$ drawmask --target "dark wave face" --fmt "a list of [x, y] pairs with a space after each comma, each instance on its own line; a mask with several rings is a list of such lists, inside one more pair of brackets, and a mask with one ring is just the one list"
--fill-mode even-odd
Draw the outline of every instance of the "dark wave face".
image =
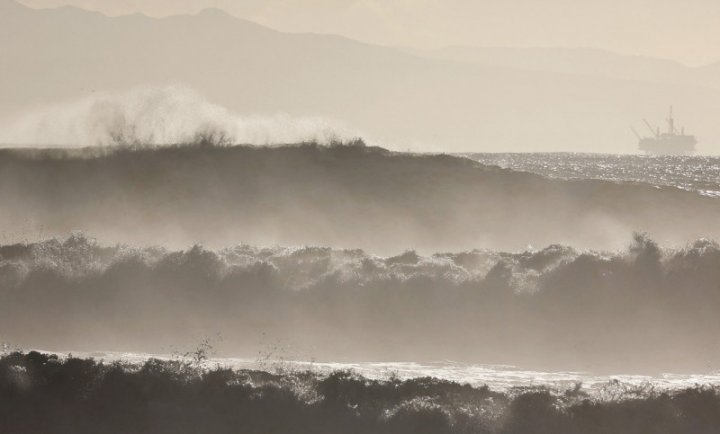
[[669, 393], [608, 384], [609, 394], [602, 398], [593, 398], [585, 394], [580, 386], [563, 392], [544, 388], [516, 390], [506, 394], [434, 379], [374, 381], [344, 371], [322, 376], [301, 372], [268, 373], [256, 371], [202, 370], [191, 362], [181, 360], [166, 362], [151, 360], [141, 365], [108, 365], [75, 358], [63, 359], [37, 353], [12, 353], [0, 359], [0, 431], [19, 434], [44, 432], [61, 434], [120, 433], [153, 434], [228, 433], [264, 434], [273, 433], [440, 434], [446, 433], [503, 434], [585, 433], [612, 434], [647, 432], [668, 434], [715, 433], [720, 425], [720, 396], [717, 389], [700, 387]]
[[617, 372], [706, 371], [718, 368], [707, 362], [720, 356], [717, 339], [720, 328], [720, 246], [702, 239], [683, 249], [665, 249], [639, 234], [628, 249], [615, 253], [598, 253], [554, 245], [538, 251], [515, 253], [479, 250], [423, 256], [411, 251], [392, 257], [373, 256], [362, 251], [316, 247], [294, 248], [258, 248], [246, 245], [214, 251], [197, 247], [176, 251], [159, 248], [107, 247], [81, 236], [0, 247], [0, 327], [4, 339], [25, 346], [48, 349], [162, 351], [220, 333], [224, 338], [218, 349], [224, 355], [253, 356], [270, 340], [289, 342], [315, 358], [337, 360], [429, 361], [447, 359], [484, 363], [504, 363], [550, 370], [566, 369]]
[[314, 144], [274, 147], [244, 147], [192, 146], [129, 150], [92, 149], [68, 151], [8, 150], [0, 151], [0, 225], [6, 238], [66, 235], [71, 230], [84, 230], [105, 241], [180, 247], [200, 243], [218, 248], [241, 241], [256, 245], [319, 245], [362, 249], [387, 254], [410, 247], [422, 252], [459, 251], [482, 247], [509, 251], [558, 243], [577, 247], [614, 250], [623, 246], [635, 231], [646, 232], [666, 245], [683, 245], [689, 240], [707, 237], [720, 240], [720, 201], [672, 188], [592, 180], [556, 180], [479, 164], [468, 159], [442, 155], [418, 155], [395, 153], [357, 143], [322, 147]]

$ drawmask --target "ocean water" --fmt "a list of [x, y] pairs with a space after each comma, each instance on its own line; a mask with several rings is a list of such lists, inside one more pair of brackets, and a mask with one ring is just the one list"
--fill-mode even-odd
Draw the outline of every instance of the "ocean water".
[[[339, 371], [348, 371], [369, 379], [384, 380], [393, 378], [407, 380], [430, 377], [478, 387], [486, 386], [496, 392], [509, 392], [537, 387], [546, 387], [561, 391], [575, 388], [579, 383], [585, 392], [596, 396], [607, 395], [615, 387], [634, 387], [667, 391], [680, 390], [699, 386], [720, 386], [720, 372], [705, 374], [686, 374], [664, 373], [653, 375], [604, 374], [599, 375], [588, 372], [556, 371], [541, 371], [524, 369], [515, 366], [505, 365], [470, 364], [451, 361], [442, 361], [425, 363], [411, 362], [369, 362], [341, 363], [261, 358], [254, 359], [236, 358], [209, 358], [203, 364], [208, 368], [228, 368], [240, 370], [260, 370], [270, 372], [313, 372], [326, 375]], [[151, 358], [166, 360], [179, 359], [178, 355], [111, 352], [76, 353], [72, 356], [111, 363], [120, 362], [140, 364]], [[66, 357], [68, 353], [53, 353]]]
[[494, 165], [504, 168], [533, 173], [552, 178], [563, 179], [595, 179], [619, 182], [633, 182], [672, 187], [695, 192], [707, 197], [720, 198], [720, 156], [665, 156], [565, 153], [471, 153], [462, 155], [487, 165]]
[[[112, 350], [120, 347], [153, 352], [191, 345], [217, 333], [223, 338], [215, 347], [221, 354], [255, 355], [283, 344], [303, 351], [282, 351], [283, 360], [412, 361], [419, 363], [311, 364], [313, 369], [352, 369], [364, 375], [430, 376], [502, 389], [519, 385], [601, 383], [618, 378], [574, 372], [532, 372], [529, 366], [617, 373], [643, 373], [642, 377], [623, 376], [621, 381], [651, 382], [665, 386], [715, 382], [714, 373], [720, 372], [720, 350], [715, 343], [720, 332], [718, 286], [720, 279], [720, 244], [702, 239], [680, 249], [664, 248], [639, 233], [627, 249], [613, 253], [593, 252], [555, 245], [544, 249], [512, 253], [482, 250], [424, 256], [411, 251], [395, 257], [380, 257], [362, 251], [312, 247], [298, 248], [260, 248], [244, 245], [213, 252], [196, 246], [186, 251], [103, 245], [82, 236], [0, 248], [0, 318], [1, 339], [21, 348]], [[44, 329], [39, 337], [27, 334], [52, 316], [55, 326]], [[254, 360], [226, 360], [221, 362], [249, 367]], [[707, 374], [711, 376], [651, 375], [662, 372]], [[501, 360], [518, 368], [489, 365]], [[475, 365], [460, 364], [443, 360], [473, 361]], [[413, 321], [398, 321], [411, 313]]]

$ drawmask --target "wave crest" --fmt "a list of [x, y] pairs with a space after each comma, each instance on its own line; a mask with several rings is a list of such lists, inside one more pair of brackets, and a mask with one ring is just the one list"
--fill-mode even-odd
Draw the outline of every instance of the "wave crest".
[[109, 364], [76, 358], [66, 358], [32, 352], [27, 354], [13, 353], [0, 357], [0, 397], [3, 401], [3, 425], [10, 432], [57, 432], [56, 426], [75, 433], [157, 432], [159, 427], [178, 434], [212, 431], [218, 433], [316, 432], [323, 433], [351, 432], [361, 434], [487, 434], [572, 433], [625, 434], [644, 432], [675, 434], [716, 432], [720, 419], [720, 389], [710, 386], [699, 386], [683, 390], [663, 392], [645, 388], [629, 388], [614, 384], [607, 385], [618, 392], [611, 396], [591, 396], [578, 384], [574, 389], [560, 390], [542, 387], [503, 393], [431, 378], [379, 381], [340, 371], [325, 375], [308, 372], [271, 372], [221, 369], [203, 370], [183, 360], [163, 361], [151, 359], [140, 365]]
[[[104, 348], [108, 339], [137, 351], [147, 351], [220, 332], [226, 336], [226, 350], [233, 354], [255, 352], [262, 336], [284, 340], [318, 357], [393, 360], [435, 360], [439, 358], [486, 363], [509, 364], [549, 369], [648, 371], [663, 370], [711, 370], [708, 360], [720, 360], [720, 349], [712, 344], [720, 332], [718, 287], [720, 279], [720, 245], [704, 239], [680, 249], [665, 249], [643, 235], [637, 235], [627, 250], [610, 253], [578, 250], [556, 245], [541, 250], [512, 253], [484, 250], [424, 256], [412, 251], [393, 257], [381, 257], [358, 250], [342, 250], [320, 247], [281, 247], [265, 248], [243, 245], [212, 252], [199, 246], [184, 250], [101, 245], [78, 234], [66, 239], [0, 247], [0, 328], [11, 340], [29, 345], [93, 350], [93, 341]], [[39, 333], [34, 325], [53, 317], [54, 327]]]
[[97, 93], [76, 101], [33, 110], [16, 119], [5, 122], [0, 134], [0, 143], [15, 145], [88, 147], [86, 146], [149, 146], [187, 144], [210, 144], [214, 145], [245, 144], [261, 145], [306, 142], [328, 143], [351, 139], [358, 136], [340, 122], [317, 117], [298, 118], [287, 115], [265, 116], [239, 116], [221, 106], [211, 103], [196, 91], [180, 85], [142, 87], [123, 92], [107, 92]]

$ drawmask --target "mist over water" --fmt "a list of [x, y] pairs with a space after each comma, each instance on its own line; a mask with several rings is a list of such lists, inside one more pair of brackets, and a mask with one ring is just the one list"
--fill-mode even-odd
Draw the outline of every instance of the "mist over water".
[[[473, 363], [510, 364], [542, 370], [585, 370], [616, 373], [707, 372], [719, 369], [715, 336], [720, 332], [718, 286], [720, 270], [717, 219], [720, 201], [683, 190], [640, 183], [556, 179], [489, 166], [455, 156], [397, 153], [355, 142], [324, 145], [313, 143], [272, 147], [191, 145], [132, 149], [124, 147], [42, 150], [25, 149], [0, 151], [0, 196], [3, 245], [0, 250], [0, 327], [7, 340], [27, 347], [71, 351], [115, 350], [154, 353], [220, 333], [226, 336], [220, 349], [226, 356], [246, 356], [262, 349], [262, 339], [291, 342], [311, 357], [342, 361], [434, 361], [448, 359]], [[14, 230], [33, 224], [41, 241], [15, 243]], [[98, 238], [98, 243], [82, 236], [47, 238], [79, 228]], [[52, 317], [52, 328], [39, 330], [37, 326]]]
[[[283, 28], [301, 30], [300, 2], [334, 4], [340, 28], [359, 21], [369, 33], [411, 32], [391, 10], [400, 4], [427, 25], [414, 28], [439, 41], [445, 31], [422, 17], [437, 17], [455, 29], [472, 22], [476, 31], [453, 47], [431, 49], [369, 44], [321, 32], [285, 33], [216, 8], [189, 15], [107, 15], [69, 6], [43, 10], [28, 6], [80, 0], [0, 0], [0, 434], [719, 434], [720, 423], [720, 157], [713, 156], [720, 132], [720, 63], [694, 67], [671, 61], [577, 47], [587, 32], [613, 36], [623, 48], [658, 32], [638, 32], [636, 16], [601, 5], [593, 12], [566, 0], [532, 9], [530, 2], [482, 2], [394, 1], [244, 0], [241, 14], [267, 22], [268, 15], [290, 13]], [[553, 46], [524, 48], [505, 30], [505, 46], [486, 48], [472, 45], [497, 40], [499, 27], [542, 41], [549, 26], [513, 26], [506, 18], [523, 16], [542, 25], [541, 10], [570, 25]], [[675, 25], [696, 14], [694, 33], [713, 22], [708, 0], [666, 13], [643, 4], [645, 22], [676, 15]], [[637, 156], [637, 141], [674, 153], [693, 142], [699, 155]], [[690, 52], [671, 28], [662, 49]], [[86, 7], [94, 2], [138, 9], [139, 1], [82, 0]], [[653, 134], [646, 138], [626, 127], [642, 118]], [[182, 9], [182, 1], [154, 0], [155, 6]], [[452, 24], [451, 9], [467, 18]]]
[[312, 141], [322, 143], [351, 139], [359, 135], [341, 122], [318, 117], [292, 117], [288, 115], [262, 116], [241, 116], [206, 100], [201, 94], [188, 87], [180, 85], [138, 87], [125, 92], [100, 92], [72, 101], [40, 107], [13, 118], [0, 121], [0, 144], [7, 146], [52, 146], [75, 147], [104, 146], [148, 146], [204, 143], [217, 145], [238, 144], [250, 144], [261, 145]]
[[7, 404], [0, 407], [3, 426], [13, 433], [56, 432], [62, 434], [128, 433], [155, 434], [162, 432], [193, 434], [200, 432], [227, 434], [241, 432], [255, 434], [276, 433], [439, 434], [586, 434], [634, 434], [638, 432], [653, 432], [667, 434], [714, 433], [720, 421], [720, 392], [716, 386], [696, 386], [668, 392], [651, 386], [609, 382], [596, 393], [589, 393], [579, 384], [566, 388], [540, 387], [520, 387], [504, 392], [426, 377], [404, 380], [393, 377], [379, 381], [342, 370], [324, 374], [286, 369], [270, 372], [244, 369], [232, 370], [218, 366], [208, 369], [195, 361], [186, 359], [162, 360], [153, 359], [138, 364], [106, 363], [74, 357], [66, 358], [32, 352], [28, 354], [11, 353], [0, 357], [0, 396]]
[[720, 228], [716, 224], [720, 201], [677, 189], [634, 183], [616, 183], [594, 180], [555, 180], [536, 175], [506, 170], [447, 155], [418, 155], [392, 152], [356, 141], [328, 146], [313, 143], [270, 147], [193, 145], [138, 149], [115, 147], [74, 150], [0, 150], [0, 200], [5, 206], [0, 218], [6, 240], [23, 240], [14, 231], [29, 233], [31, 238], [83, 230], [106, 242], [182, 247], [198, 243], [218, 249], [238, 241], [256, 245], [317, 245], [361, 249], [387, 255], [409, 248], [425, 253], [488, 248], [513, 251], [531, 246], [558, 244], [612, 251], [625, 245], [634, 232], [646, 232], [665, 246], [681, 246], [697, 238], [720, 239]]
[[[243, 245], [216, 251], [196, 247], [178, 252], [154, 247], [106, 246], [81, 236], [38, 243], [0, 246], [0, 327], [4, 339], [26, 347], [54, 350], [106, 350], [158, 352], [221, 333], [218, 349], [223, 356], [252, 357], [269, 342], [284, 342], [302, 350], [305, 357], [333, 361], [434, 361], [447, 359], [476, 363], [508, 364], [544, 370], [581, 370], [616, 373], [713, 372], [719, 369], [716, 336], [720, 332], [718, 282], [720, 278], [720, 246], [702, 239], [682, 249], [666, 249], [638, 234], [627, 249], [616, 252], [583, 251], [556, 245], [539, 250], [515, 253], [481, 250], [425, 256], [410, 251], [394, 256], [377, 256], [358, 250], [341, 250], [324, 247], [286, 248], [261, 248]], [[53, 327], [37, 328], [51, 320]]]
[[[595, 179], [585, 170], [567, 180], [516, 171], [452, 156], [395, 153], [356, 141], [275, 146], [219, 146], [227, 142], [194, 138], [177, 146], [136, 145], [124, 139], [85, 149], [5, 149], [0, 154], [0, 342], [7, 342], [0, 360], [0, 397], [11, 404], [0, 408], [0, 418], [12, 432], [123, 433], [194, 432], [236, 432], [239, 425], [249, 432], [464, 433], [637, 433], [716, 432], [718, 410], [720, 298], [719, 200], [667, 183]], [[9, 348], [70, 352], [94, 359], [11, 352]], [[85, 229], [101, 242], [80, 233], [55, 238], [74, 229]], [[716, 182], [699, 174], [694, 185]], [[148, 354], [175, 354], [159, 361]]]

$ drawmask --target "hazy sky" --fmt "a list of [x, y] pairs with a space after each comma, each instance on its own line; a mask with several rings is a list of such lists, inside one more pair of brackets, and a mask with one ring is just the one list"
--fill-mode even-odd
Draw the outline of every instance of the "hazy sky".
[[154, 16], [196, 12], [207, 7], [221, 8], [237, 16], [250, 19], [280, 30], [340, 34], [354, 39], [380, 44], [430, 48], [448, 45], [594, 47], [630, 54], [646, 55], [677, 60], [690, 65], [720, 62], [720, 0], [424, 0], [20, 0], [25, 4], [35, 7], [49, 7], [70, 4], [112, 15], [139, 12]]

